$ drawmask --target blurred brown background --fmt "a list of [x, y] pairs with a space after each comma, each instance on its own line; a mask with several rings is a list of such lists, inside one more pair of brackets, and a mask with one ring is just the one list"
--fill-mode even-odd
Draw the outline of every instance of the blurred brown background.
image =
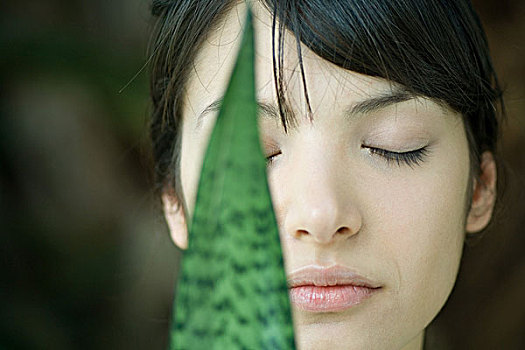
[[[5, 0], [0, 8], [0, 196], [0, 349], [165, 349], [167, 344], [167, 334], [179, 251], [171, 244], [151, 188], [147, 140], [148, 94], [146, 72], [140, 72], [145, 61], [150, 23], [148, 0], [72, 0], [22, 1]], [[457, 285], [445, 308], [428, 330], [427, 349], [525, 349], [525, 155], [525, 2], [521, 0], [475, 0], [474, 4], [480, 14], [488, 35], [496, 67], [505, 86], [508, 117], [501, 150], [507, 173], [505, 195], [495, 222], [482, 239], [467, 246]]]

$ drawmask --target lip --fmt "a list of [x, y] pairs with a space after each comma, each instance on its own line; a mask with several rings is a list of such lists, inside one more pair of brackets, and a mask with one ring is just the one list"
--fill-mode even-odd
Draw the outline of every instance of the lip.
[[313, 312], [333, 312], [342, 311], [359, 304], [378, 292], [382, 288], [381, 284], [359, 275], [347, 268], [339, 265], [335, 265], [328, 267], [314, 265], [310, 265], [299, 269], [291, 273], [287, 279], [291, 303], [302, 310]]

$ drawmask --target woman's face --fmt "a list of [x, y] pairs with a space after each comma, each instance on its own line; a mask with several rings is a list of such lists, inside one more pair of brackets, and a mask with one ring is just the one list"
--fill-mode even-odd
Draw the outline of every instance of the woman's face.
[[[461, 116], [444, 106], [423, 98], [410, 96], [388, 81], [343, 70], [320, 58], [303, 46], [304, 66], [313, 119], [308, 119], [294, 40], [288, 37], [285, 67], [287, 99], [297, 121], [286, 134], [280, 122], [272, 112], [277, 110], [273, 78], [270, 15], [263, 9], [255, 8], [257, 94], [259, 102], [266, 105], [259, 122], [263, 148], [269, 158], [268, 177], [280, 232], [287, 275], [306, 268], [323, 268], [337, 265], [363, 277], [380, 287], [369, 297], [350, 307], [326, 308], [327, 304], [292, 303], [294, 324], [299, 349], [369, 348], [374, 349], [419, 348], [425, 328], [443, 306], [453, 286], [459, 265], [466, 226], [467, 189], [472, 186], [469, 176], [469, 150]], [[190, 218], [193, 209], [204, 152], [217, 115], [216, 111], [199, 115], [224, 94], [237, 52], [245, 12], [241, 4], [229, 14], [216, 32], [212, 33], [200, 52], [188, 85], [183, 120], [181, 159], [181, 182]], [[186, 231], [171, 232], [177, 242], [184, 248]], [[405, 156], [382, 152], [412, 152]]]

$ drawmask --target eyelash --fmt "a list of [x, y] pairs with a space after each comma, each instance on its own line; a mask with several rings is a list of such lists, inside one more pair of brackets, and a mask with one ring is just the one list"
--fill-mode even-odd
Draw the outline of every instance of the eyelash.
[[421, 162], [423, 162], [425, 157], [428, 153], [427, 146], [423, 147], [419, 149], [405, 152], [395, 152], [373, 147], [369, 147], [361, 146], [364, 148], [368, 148], [372, 154], [376, 154], [384, 158], [388, 164], [395, 163], [400, 167], [402, 162], [406, 165], [412, 167], [417, 165], [421, 165]]
[[[427, 146], [423, 147], [419, 149], [405, 152], [397, 152], [389, 151], [384, 149], [372, 147], [362, 146], [364, 148], [368, 148], [372, 154], [376, 154], [382, 157], [390, 164], [395, 162], [398, 166], [402, 165], [401, 162], [411, 167], [416, 165], [420, 165], [424, 161], [424, 157], [428, 154]], [[273, 163], [276, 156], [280, 155], [283, 152], [279, 152], [266, 157], [267, 166]]]
[[278, 152], [273, 154], [266, 157], [266, 161], [267, 165], [269, 165], [273, 163], [274, 162], [274, 158], [282, 153], [281, 151]]

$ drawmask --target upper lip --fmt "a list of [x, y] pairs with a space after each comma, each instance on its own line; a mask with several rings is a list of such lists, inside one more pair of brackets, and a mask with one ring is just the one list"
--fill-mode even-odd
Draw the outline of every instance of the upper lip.
[[309, 265], [296, 270], [287, 276], [287, 283], [289, 288], [304, 286], [326, 286], [345, 285], [358, 286], [370, 288], [381, 288], [380, 284], [357, 274], [350, 269], [339, 265], [335, 265], [328, 267], [313, 265]]

